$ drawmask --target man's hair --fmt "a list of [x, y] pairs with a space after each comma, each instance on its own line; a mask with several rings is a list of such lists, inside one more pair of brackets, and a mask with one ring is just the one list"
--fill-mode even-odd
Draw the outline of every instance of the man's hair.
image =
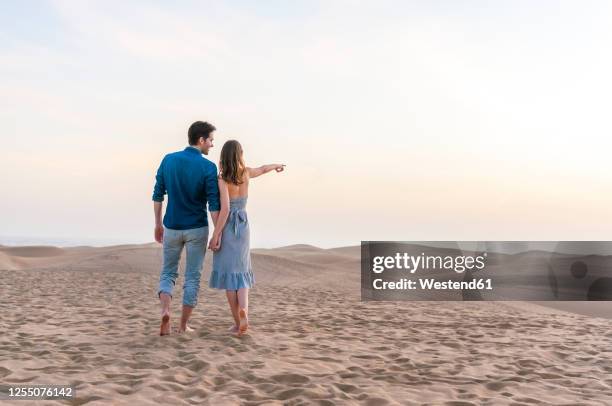
[[198, 142], [200, 137], [202, 137], [206, 140], [210, 135], [210, 134], [217, 129], [211, 124], [207, 122], [196, 121], [189, 127], [188, 134], [189, 145], [196, 145]]

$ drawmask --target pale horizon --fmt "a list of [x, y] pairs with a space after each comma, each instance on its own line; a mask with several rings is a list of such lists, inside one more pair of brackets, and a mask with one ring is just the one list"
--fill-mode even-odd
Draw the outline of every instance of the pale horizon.
[[[608, 256], [612, 247], [612, 241], [393, 241], [392, 243], [400, 243], [410, 245], [460, 250], [465, 253], [472, 252], [485, 252], [513, 255], [534, 252], [545, 252], [566, 255], [578, 255], [585, 256], [589, 255], [602, 256]], [[111, 240], [69, 239], [35, 238], [21, 237], [6, 237], [0, 236], [0, 247], [15, 248], [46, 246], [65, 248], [91, 247], [96, 248], [109, 248], [126, 245], [146, 245], [155, 244], [161, 249], [162, 245], [154, 241], [138, 242], [124, 242]], [[348, 248], [356, 248], [361, 246], [362, 240], [353, 245], [332, 246], [324, 247], [313, 244], [296, 243], [277, 246], [267, 246], [251, 247], [255, 250], [263, 249], [272, 250], [290, 247], [312, 247], [320, 249], [329, 250]], [[383, 242], [381, 241], [369, 241], [373, 242]]]
[[153, 241], [153, 205], [151, 201], [155, 172], [163, 155], [187, 146], [187, 128], [195, 120], [206, 120], [216, 125], [215, 144], [207, 158], [216, 163], [223, 141], [237, 138], [244, 146], [247, 165], [286, 163], [286, 172], [268, 174], [252, 183], [248, 205], [252, 246], [260, 249], [305, 243], [324, 248], [358, 245], [361, 240], [429, 241], [434, 240], [608, 240], [612, 213], [609, 156], [612, 56], [607, 50], [612, 36], [610, 2], [446, 2], [434, 3], [385, 1], [370, 5], [347, 1], [274, 3], [186, 4], [48, 1], [33, 7], [21, 2], [5, 5], [0, 20], [0, 127], [1, 241], [7, 237], [147, 243]]

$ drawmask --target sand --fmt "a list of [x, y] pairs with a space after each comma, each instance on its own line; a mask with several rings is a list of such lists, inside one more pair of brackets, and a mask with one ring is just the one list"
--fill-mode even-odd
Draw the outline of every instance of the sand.
[[[252, 251], [257, 285], [250, 295], [250, 334], [239, 339], [225, 332], [232, 323], [223, 292], [206, 288], [211, 256], [208, 252], [199, 300], [191, 326], [196, 330], [188, 335], [158, 336], [159, 312], [156, 291], [162, 254], [157, 244], [97, 248], [0, 247], [0, 303], [4, 311], [0, 321], [0, 382], [4, 384], [74, 384], [78, 390], [76, 400], [27, 402], [18, 404], [115, 404], [119, 405], [246, 404], [364, 404], [507, 405], [560, 404], [612, 405], [612, 322], [603, 308], [580, 305], [515, 302], [425, 302], [377, 303], [360, 301], [359, 246], [326, 250], [306, 245]], [[178, 288], [172, 310], [174, 327], [179, 316], [181, 292]], [[177, 286], [182, 286], [182, 271]]]

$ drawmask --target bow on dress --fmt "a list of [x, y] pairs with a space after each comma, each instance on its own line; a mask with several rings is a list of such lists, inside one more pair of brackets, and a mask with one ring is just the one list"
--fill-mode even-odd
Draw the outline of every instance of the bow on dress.
[[247, 219], [246, 212], [243, 210], [232, 210], [229, 215], [229, 219], [232, 224], [234, 233], [238, 238], [239, 236], [239, 224], [243, 223], [247, 223]]

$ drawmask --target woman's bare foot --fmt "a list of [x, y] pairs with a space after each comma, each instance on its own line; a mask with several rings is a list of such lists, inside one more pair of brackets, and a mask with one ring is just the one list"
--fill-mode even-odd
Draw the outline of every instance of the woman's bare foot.
[[234, 325], [228, 329], [229, 332], [235, 334], [239, 332], [239, 326], [235, 325]]
[[160, 329], [160, 336], [169, 335], [170, 333], [170, 314], [168, 310], [162, 312], [162, 315]]
[[180, 328], [179, 328], [177, 332], [180, 334], [193, 332], [195, 330], [193, 329], [187, 325], [186, 325], [184, 329]]
[[248, 328], [248, 318], [245, 309], [241, 308], [239, 312], [239, 317], [240, 321], [238, 335], [242, 335], [245, 334]]

